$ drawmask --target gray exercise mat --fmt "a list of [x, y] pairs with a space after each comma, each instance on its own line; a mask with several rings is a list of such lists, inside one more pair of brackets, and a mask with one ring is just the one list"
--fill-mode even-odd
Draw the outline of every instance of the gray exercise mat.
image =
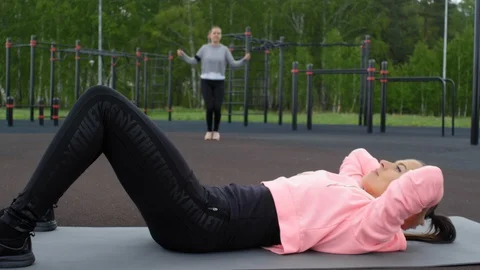
[[146, 228], [142, 227], [115, 227], [101, 228], [79, 227], [60, 227], [54, 232], [37, 233], [33, 240], [33, 247], [37, 260], [35, 264], [27, 269], [50, 270], [78, 269], [85, 270], [101, 269], [130, 270], [187, 269], [203, 270], [226, 269], [324, 269], [347, 268], [372, 268], [444, 266], [480, 264], [480, 224], [462, 217], [451, 217], [457, 228], [457, 241], [452, 244], [428, 244], [416, 242], [409, 243], [408, 250], [404, 252], [384, 253], [376, 253], [361, 255], [339, 255], [323, 254], [311, 252], [300, 254], [282, 256], [260, 249], [224, 253], [204, 254], [183, 254], [165, 251], [153, 242]]

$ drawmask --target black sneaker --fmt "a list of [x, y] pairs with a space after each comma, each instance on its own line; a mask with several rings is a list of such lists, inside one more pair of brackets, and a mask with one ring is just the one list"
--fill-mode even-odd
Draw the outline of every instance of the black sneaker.
[[6, 239], [4, 240], [0, 239], [0, 268], [14, 268], [27, 267], [33, 265], [35, 261], [35, 257], [32, 251], [32, 244], [31, 237], [35, 234], [30, 233], [23, 237], [16, 239]]
[[57, 227], [57, 223], [55, 219], [54, 209], [52, 209], [58, 207], [54, 204], [53, 207], [49, 209], [48, 210], [46, 214], [36, 223], [36, 226], [35, 231], [38, 232], [46, 232], [55, 230]]
[[[38, 232], [46, 232], [55, 230], [57, 227], [57, 222], [56, 222], [53, 208], [57, 208], [57, 205], [53, 205], [53, 207], [49, 209], [48, 210], [46, 214], [36, 223], [35, 231]], [[1, 209], [0, 212], [0, 216], [2, 216], [5, 210], [6, 209]]]

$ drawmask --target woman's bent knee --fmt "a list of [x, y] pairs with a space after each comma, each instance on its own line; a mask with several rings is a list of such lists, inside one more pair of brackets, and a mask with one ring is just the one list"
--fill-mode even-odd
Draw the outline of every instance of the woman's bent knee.
[[105, 101], [107, 100], [111, 102], [114, 100], [120, 101], [122, 103], [130, 103], [130, 101], [123, 95], [119, 92], [109, 87], [100, 85], [96, 85], [89, 88], [82, 94], [78, 102], [84, 101], [88, 101], [94, 99], [97, 101]]
[[119, 93], [115, 90], [106, 86], [98, 85], [94, 85], [96, 86], [89, 87], [85, 92], [83, 95], [99, 95], [97, 94], [106, 95], [115, 95]]

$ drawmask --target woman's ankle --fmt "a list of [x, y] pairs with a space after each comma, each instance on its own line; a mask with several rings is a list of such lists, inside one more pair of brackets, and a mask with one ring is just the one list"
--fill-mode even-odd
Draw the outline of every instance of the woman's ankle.
[[0, 242], [3, 242], [7, 240], [9, 241], [13, 241], [16, 239], [21, 239], [26, 237], [24, 236], [28, 235], [28, 233], [19, 231], [9, 225], [0, 217]]
[[[27, 233], [27, 234], [34, 231], [36, 224], [35, 220], [27, 217], [28, 215], [23, 214], [16, 211], [10, 207], [3, 210], [3, 214], [0, 218], [0, 238], [4, 235], [3, 231], [11, 233], [15, 235], [19, 235]], [[14, 231], [17, 232], [18, 233], [14, 233]]]

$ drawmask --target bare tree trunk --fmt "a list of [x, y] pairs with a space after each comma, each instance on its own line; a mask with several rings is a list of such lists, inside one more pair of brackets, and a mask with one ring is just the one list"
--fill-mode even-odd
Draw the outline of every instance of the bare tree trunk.
[[273, 19], [272, 12], [270, 12], [269, 15], [269, 29], [268, 36], [269, 40], [272, 40], [273, 38], [273, 32], [272, 34], [273, 30], [272, 31], [273, 27]]
[[303, 38], [303, 34], [305, 29], [305, 14], [301, 12], [295, 13], [297, 12], [292, 9], [292, 6], [290, 6], [290, 15], [289, 17], [292, 27], [297, 35], [297, 38], [296, 38], [298, 42], [302, 42]]
[[305, 14], [295, 14], [295, 13], [292, 9], [290, 19], [293, 27], [297, 34], [299, 34], [299, 35], [300, 40], [303, 35], [305, 22], [304, 17], [305, 19]]
[[[327, 28], [326, 26], [327, 22], [326, 15], [326, 8], [327, 4], [328, 4], [326, 0], [323, 0], [322, 5], [322, 37], [322, 42], [325, 43], [326, 37]], [[318, 88], [319, 93], [318, 94], [320, 100], [319, 104], [321, 104], [321, 110], [326, 107], [326, 97], [325, 92], [326, 94], [325, 86], [323, 80], [321, 80], [320, 84], [321, 82], [320, 88]], [[321, 55], [321, 67], [319, 68], [324, 68], [325, 64], [325, 57], [323, 57], [323, 50], [321, 50], [322, 54]]]
[[210, 26], [213, 26], [214, 24], [213, 8], [212, 0], [209, 1], [209, 5], [210, 21]]
[[236, 4], [235, 0], [231, 0], [230, 2], [230, 6], [229, 23], [229, 27], [232, 27], [233, 26], [234, 10], [235, 2]]
[[[192, 17], [191, 2], [187, 1], [188, 14], [189, 32], [189, 43], [190, 51], [193, 55], [195, 53], [194, 38], [193, 33], [194, 29]], [[191, 66], [191, 75], [192, 89], [193, 95], [197, 100], [200, 99], [201, 105], [202, 107], [204, 102], [198, 94], [197, 87], [197, 77], [196, 70], [194, 66]]]

